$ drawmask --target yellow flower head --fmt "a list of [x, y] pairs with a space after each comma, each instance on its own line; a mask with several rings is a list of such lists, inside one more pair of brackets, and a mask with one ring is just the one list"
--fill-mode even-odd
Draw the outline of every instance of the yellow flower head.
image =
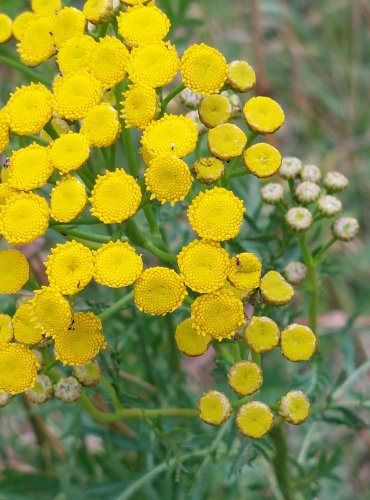
[[202, 192], [193, 200], [188, 210], [188, 216], [191, 227], [198, 233], [201, 238], [217, 241], [225, 241], [236, 237], [240, 229], [243, 218], [244, 209], [242, 200], [238, 198], [230, 191], [223, 188], [215, 187], [215, 188]]
[[304, 423], [310, 415], [310, 403], [306, 395], [302, 391], [298, 390], [292, 390], [286, 394], [280, 399], [279, 406], [279, 414], [287, 421], [292, 424], [297, 425]]
[[256, 363], [249, 361], [240, 361], [231, 367], [228, 371], [227, 375], [229, 384], [233, 391], [242, 396], [246, 396], [252, 394], [261, 388], [263, 377], [261, 368]]
[[99, 175], [96, 180], [90, 201], [92, 205], [91, 213], [104, 223], [121, 223], [136, 213], [141, 201], [141, 192], [140, 187], [133, 177], [129, 175], [122, 169], [116, 169], [114, 172], [108, 171], [103, 175]]
[[250, 129], [260, 134], [266, 134], [273, 133], [281, 127], [284, 122], [285, 118], [284, 112], [278, 103], [269, 97], [257, 96], [247, 101], [243, 109], [243, 115]]
[[70, 176], [65, 176], [64, 178], [57, 182], [55, 187], [52, 189], [50, 197], [50, 209], [51, 215], [57, 222], [70, 222], [81, 214], [87, 205], [88, 200], [84, 184], [74, 177]]
[[98, 354], [100, 350], [106, 348], [106, 343], [102, 331], [102, 324], [100, 319], [92, 312], [80, 312], [75, 314], [71, 326], [58, 334], [55, 339], [55, 358], [61, 361], [63, 364], [72, 366], [81, 365], [88, 363]]
[[254, 291], [249, 289], [245, 290], [240, 290], [236, 288], [227, 280], [226, 280], [223, 285], [223, 289], [231, 292], [234, 296], [243, 301], [244, 301], [248, 300], [253, 292]]
[[131, 52], [128, 71], [130, 80], [136, 83], [142, 83], [155, 88], [164, 86], [172, 81], [176, 75], [180, 63], [176, 49], [176, 47], [169, 42], [162, 42], [158, 43], [154, 43], [134, 48]]
[[135, 127], [140, 128], [145, 128], [155, 117], [158, 111], [158, 97], [156, 92], [153, 87], [140, 83], [130, 85], [127, 91], [123, 93], [124, 100], [122, 103], [122, 118], [123, 116], [127, 128]]
[[56, 247], [52, 248], [47, 261], [45, 264], [50, 285], [58, 290], [65, 295], [72, 295], [82, 290], [92, 280], [94, 269], [94, 265], [93, 256], [91, 250], [82, 244], [73, 240], [62, 244], [57, 244]]
[[228, 72], [227, 83], [234, 89], [238, 92], [246, 92], [254, 88], [256, 81], [256, 76], [253, 68], [246, 61], [240, 60], [236, 60], [229, 63]]
[[13, 35], [17, 40], [21, 40], [27, 27], [31, 20], [33, 20], [36, 16], [34, 12], [28, 11], [23, 11], [25, 12], [21, 12], [18, 16], [14, 18], [12, 27]]
[[259, 178], [266, 178], [275, 174], [281, 166], [282, 160], [282, 156], [278, 150], [269, 144], [265, 143], [258, 143], [253, 145], [245, 150], [243, 156], [244, 163], [248, 171]]
[[38, 344], [42, 340], [43, 336], [42, 329], [34, 322], [33, 315], [33, 305], [32, 301], [26, 301], [19, 306], [14, 315], [13, 319], [14, 337], [16, 341], [25, 344]]
[[181, 274], [185, 284], [194, 291], [201, 293], [206, 293], [215, 291], [222, 287], [226, 277], [229, 265], [229, 254], [221, 247], [219, 243], [205, 240], [194, 240], [181, 250], [178, 256], [178, 263]]
[[61, 71], [64, 75], [75, 72], [88, 69], [91, 55], [98, 43], [90, 36], [86, 35], [81, 35], [71, 38], [65, 42], [58, 52], [57, 59], [58, 64]]
[[0, 232], [7, 240], [10, 244], [18, 245], [30, 243], [45, 233], [48, 227], [49, 219], [49, 208], [45, 199], [38, 195], [31, 193], [20, 192], [10, 196], [6, 202], [1, 208], [0, 213]]
[[191, 318], [187, 318], [179, 324], [177, 325], [175, 333], [175, 339], [177, 346], [180, 351], [188, 356], [199, 356], [205, 353], [208, 349], [211, 341], [211, 337], [207, 335], [202, 335], [197, 332], [192, 326]]
[[11, 316], [10, 316], [6, 314], [0, 314], [0, 344], [2, 343], [6, 343], [10, 342], [13, 338], [13, 329], [12, 320]]
[[244, 339], [247, 345], [254, 351], [258, 353], [271, 351], [275, 347], [278, 345], [280, 333], [277, 324], [270, 318], [262, 316], [263, 317], [252, 316], [251, 320], [246, 326], [243, 333]]
[[132, 284], [138, 279], [142, 272], [143, 268], [142, 256], [137, 254], [134, 248], [128, 242], [115, 241], [111, 241], [101, 246], [94, 254], [95, 265], [94, 278], [98, 283], [114, 288], [124, 287]]
[[225, 422], [230, 417], [232, 409], [229, 399], [222, 393], [214, 390], [210, 390], [203, 394], [200, 398], [197, 405], [198, 410], [199, 414], [199, 418], [206, 423], [212, 425], [216, 426], [221, 424]]
[[230, 262], [230, 265], [227, 277], [231, 284], [239, 290], [251, 290], [257, 288], [260, 284], [261, 273], [262, 265], [258, 258], [252, 253], [245, 252], [237, 255], [232, 258]]
[[0, 346], [0, 390], [5, 391], [11, 394], [15, 394], [23, 392], [34, 385], [36, 378], [39, 364], [31, 349], [21, 344], [13, 343], [2, 343]]
[[84, 134], [72, 132], [71, 131], [61, 136], [52, 143], [50, 147], [50, 156], [52, 164], [56, 170], [62, 173], [67, 173], [75, 170], [81, 167], [87, 160], [90, 153], [90, 145], [88, 140]]
[[139, 310], [152, 315], [162, 316], [174, 311], [181, 305], [184, 299], [187, 294], [186, 289], [179, 275], [172, 269], [158, 266], [146, 269], [135, 283], [134, 290], [134, 301]]
[[85, 135], [92, 146], [103, 147], [109, 146], [115, 142], [121, 130], [121, 128], [116, 109], [112, 107], [109, 103], [103, 103], [93, 107], [88, 111], [81, 127], [81, 133]]
[[29, 265], [27, 259], [20, 251], [14, 249], [0, 250], [0, 294], [10, 294], [17, 293], [25, 285], [29, 278]]
[[54, 109], [60, 117], [70, 120], [78, 120], [84, 118], [91, 107], [99, 103], [101, 99], [102, 91], [101, 83], [93, 76], [83, 69], [81, 72], [70, 73], [55, 80], [53, 86], [53, 97]]
[[309, 360], [316, 350], [317, 344], [317, 338], [309, 327], [297, 324], [292, 324], [288, 326], [281, 332], [280, 347], [282, 354], [289, 360], [295, 362]]
[[12, 19], [4, 13], [0, 13], [0, 44], [5, 42], [11, 38], [12, 34]]
[[31, 7], [34, 12], [40, 16], [44, 16], [53, 15], [59, 10], [63, 7], [62, 6], [61, 0], [32, 0], [31, 3]]
[[208, 131], [208, 148], [213, 155], [222, 160], [229, 160], [241, 155], [247, 142], [247, 137], [241, 129], [234, 124], [228, 123], [223, 123]]
[[53, 166], [50, 160], [49, 147], [44, 147], [36, 143], [33, 143], [28, 146], [13, 152], [10, 161], [8, 172], [7, 184], [12, 187], [20, 190], [29, 191], [38, 187], [42, 187], [47, 181], [53, 172]]
[[53, 337], [70, 327], [72, 320], [72, 309], [69, 302], [57, 289], [50, 287], [43, 287], [39, 290], [36, 290], [34, 299], [32, 300], [33, 308], [33, 316], [37, 325], [39, 325], [45, 335]]
[[267, 405], [258, 401], [252, 401], [241, 406], [237, 412], [236, 423], [241, 433], [246, 436], [251, 438], [258, 439], [262, 437], [271, 430], [273, 422], [273, 413]]
[[85, 17], [81, 11], [73, 7], [65, 7], [58, 12], [55, 18], [55, 22], [53, 32], [54, 42], [57, 48], [61, 48], [64, 43], [68, 40], [78, 35], [82, 35], [84, 33], [86, 20]]
[[192, 171], [197, 180], [205, 184], [211, 184], [215, 182], [221, 178], [224, 174], [225, 167], [223, 162], [217, 158], [213, 157], [205, 157], [196, 161], [193, 166]]
[[112, 12], [112, 0], [86, 0], [83, 7], [83, 13], [87, 20], [92, 23], [96, 24], [104, 22], [108, 20]]
[[144, 45], [161, 41], [168, 33], [170, 28], [170, 22], [165, 13], [155, 6], [145, 7], [147, 6], [138, 6], [120, 14], [121, 15], [117, 18], [118, 24], [118, 29], [120, 34], [130, 46], [135, 46]]
[[224, 338], [231, 338], [234, 334], [236, 329], [244, 323], [244, 316], [243, 303], [230, 292], [223, 289], [212, 293], [208, 293], [197, 297], [191, 306], [191, 317], [193, 326], [200, 334], [209, 335], [220, 340]]
[[199, 106], [199, 117], [201, 122], [205, 125], [210, 128], [216, 127], [216, 126], [227, 122], [231, 118], [232, 110], [232, 106], [229, 99], [225, 96], [218, 94], [210, 95], [204, 98], [201, 102]]
[[27, 86], [17, 87], [14, 93], [11, 95], [6, 107], [10, 127], [12, 131], [19, 135], [29, 135], [39, 133], [50, 119], [52, 115], [52, 94], [45, 86], [39, 83], [32, 83]]
[[[10, 185], [6, 182], [1, 182], [0, 185], [0, 209], [7, 201], [10, 196], [18, 192], [17, 190], [9, 186]], [[0, 173], [3, 174], [4, 170]]]
[[292, 298], [294, 294], [294, 290], [281, 274], [276, 271], [272, 270], [265, 274], [261, 280], [260, 287], [260, 292], [263, 300], [267, 303], [278, 306], [287, 304]]
[[182, 76], [183, 83], [194, 92], [198, 92], [205, 95], [209, 95], [215, 93], [219, 93], [227, 77], [228, 70], [228, 66], [224, 57], [218, 50], [203, 43], [199, 45], [195, 44], [186, 49], [181, 60], [180, 68]]
[[100, 39], [91, 55], [89, 65], [90, 71], [96, 79], [100, 81], [103, 87], [107, 88], [111, 88], [124, 79], [127, 71], [129, 56], [129, 52], [125, 45], [117, 38], [112, 36], [106, 36]]
[[2, 112], [0, 112], [0, 153], [4, 151], [8, 146], [9, 142], [9, 130], [8, 117], [6, 113]]
[[151, 162], [145, 173], [145, 180], [147, 189], [151, 193], [151, 199], [157, 199], [162, 203], [168, 202], [172, 205], [184, 199], [188, 193], [191, 187], [192, 179], [188, 165], [182, 160], [170, 154], [158, 156]]
[[198, 131], [196, 126], [192, 120], [182, 115], [169, 115], [165, 114], [161, 119], [151, 122], [144, 130], [141, 141], [143, 148], [146, 148], [153, 157], [164, 154], [172, 154], [180, 158], [184, 157], [194, 150], [196, 146], [198, 137]]
[[55, 20], [53, 16], [36, 16], [30, 20], [26, 27], [23, 35], [17, 46], [21, 61], [28, 66], [35, 66], [47, 60], [54, 55], [55, 49], [53, 35]]

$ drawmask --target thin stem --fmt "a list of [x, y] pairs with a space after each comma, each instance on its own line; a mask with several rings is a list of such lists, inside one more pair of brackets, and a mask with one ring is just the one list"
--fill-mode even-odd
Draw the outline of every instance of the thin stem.
[[52, 124], [50, 120], [44, 127], [44, 129], [50, 137], [54, 140], [58, 139], [59, 137], [59, 135]]
[[5, 65], [13, 67], [21, 72], [25, 76], [30, 80], [36, 82], [40, 82], [46, 85], [50, 85], [50, 81], [48, 79], [37, 73], [30, 68], [22, 64], [20, 61], [13, 57], [9, 57], [0, 53], [0, 62], [4, 63]]
[[61, 226], [53, 226], [52, 229], [64, 235], [68, 235], [74, 237], [75, 237], [89, 241], [100, 243], [107, 243], [110, 241], [110, 237], [93, 233], [81, 231], [78, 229], [73, 229], [66, 226], [59, 225]]
[[247, 147], [250, 147], [254, 141], [255, 141], [259, 134], [257, 132], [251, 131], [247, 137], [248, 137], [247, 143]]
[[251, 357], [252, 361], [255, 363], [259, 366], [261, 366], [261, 357], [260, 353], [255, 352], [254, 350], [250, 349]]
[[102, 376], [100, 381], [105, 390], [109, 396], [115, 409], [118, 410], [122, 409], [122, 404], [113, 385], [110, 383], [106, 377]]
[[307, 243], [306, 232], [299, 233], [299, 243], [302, 257], [305, 264], [307, 268], [307, 276], [309, 285], [308, 289], [309, 293], [309, 326], [316, 334], [317, 326], [318, 302], [319, 297], [318, 292], [317, 274], [316, 270], [315, 261], [309, 248]]
[[272, 462], [276, 477], [279, 485], [282, 491], [285, 500], [292, 500], [293, 497], [290, 491], [290, 486], [288, 478], [288, 449], [283, 429], [283, 424], [284, 423], [280, 422], [273, 427], [270, 433], [271, 438], [275, 446], [275, 453], [273, 457]]
[[314, 257], [314, 259], [316, 263], [319, 263], [325, 255], [327, 251], [337, 240], [337, 238], [333, 236], [317, 253]]
[[185, 89], [185, 85], [182, 83], [175, 88], [163, 99], [161, 109], [160, 117], [161, 117], [165, 114], [167, 106], [173, 98]]
[[109, 318], [121, 310], [132, 300], [133, 296], [133, 291], [131, 291], [124, 296], [100, 314], [99, 313], [99, 318], [103, 321]]
[[366, 371], [370, 369], [370, 360], [369, 360], [364, 363], [351, 374], [342, 385], [339, 386], [333, 394], [332, 397], [337, 400], [361, 377], [366, 373]]

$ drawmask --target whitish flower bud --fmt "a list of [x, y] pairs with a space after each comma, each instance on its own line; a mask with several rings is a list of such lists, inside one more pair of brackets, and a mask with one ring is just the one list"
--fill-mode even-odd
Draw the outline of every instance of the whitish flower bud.
[[334, 222], [332, 226], [332, 232], [334, 236], [338, 239], [342, 241], [350, 241], [355, 238], [359, 231], [359, 224], [356, 218], [350, 217], [338, 217]]
[[300, 172], [302, 168], [302, 163], [300, 159], [295, 157], [284, 157], [282, 161], [282, 163], [278, 171], [281, 176], [286, 179], [294, 179]]
[[197, 127], [199, 134], [202, 134], [206, 132], [207, 131], [207, 127], [200, 121], [199, 114], [197, 110], [193, 110], [189, 112], [188, 112], [185, 116], [189, 118], [194, 122]]
[[295, 261], [288, 263], [284, 270], [284, 275], [288, 282], [293, 285], [299, 285], [305, 279], [307, 274], [307, 269], [306, 267], [303, 263], [296, 261]]
[[313, 219], [311, 212], [307, 209], [302, 207], [295, 207], [290, 209], [289, 209], [285, 216], [285, 220], [288, 225], [295, 231], [302, 231], [306, 230], [311, 226]]
[[268, 183], [261, 187], [260, 193], [263, 201], [268, 204], [272, 204], [273, 205], [278, 203], [283, 200], [284, 193], [283, 188], [280, 184], [276, 183]]
[[62, 379], [56, 384], [54, 386], [54, 393], [55, 397], [62, 401], [66, 403], [70, 403], [74, 402], [79, 399], [81, 393], [82, 387], [76, 378], [71, 376], [66, 378]]
[[300, 173], [300, 176], [303, 181], [308, 181], [316, 183], [321, 179], [321, 171], [319, 167], [315, 165], [311, 164], [307, 165], [305, 165], [302, 169]]
[[231, 91], [227, 90], [221, 92], [221, 94], [229, 99], [232, 108], [231, 117], [233, 118], [241, 116], [242, 110], [242, 103], [240, 98], [239, 95]]
[[53, 393], [53, 385], [51, 379], [47, 375], [43, 374], [38, 374], [35, 383], [33, 387], [27, 390], [25, 394], [28, 400], [34, 403], [38, 404], [42, 404], [49, 400]]
[[316, 184], [310, 181], [305, 181], [298, 184], [295, 189], [295, 196], [298, 201], [303, 204], [309, 204], [317, 200], [320, 194], [320, 187]]
[[182, 104], [186, 107], [193, 110], [197, 109], [203, 97], [200, 93], [192, 92], [189, 88], [185, 88], [179, 95], [179, 99]]
[[340, 200], [336, 197], [331, 195], [324, 195], [319, 198], [319, 199], [317, 203], [318, 208], [322, 214], [326, 216], [327, 217], [331, 217], [336, 215], [339, 214], [342, 209], [342, 204]]
[[5, 391], [0, 390], [0, 408], [3, 407], [4, 407], [12, 400], [13, 396], [13, 395]]
[[90, 387], [94, 386], [98, 384], [101, 378], [101, 370], [98, 363], [95, 361], [90, 362], [84, 365], [75, 366], [73, 370], [73, 374], [80, 383], [85, 386]]
[[44, 359], [42, 354], [40, 350], [36, 349], [32, 349], [32, 351], [37, 359], [39, 366], [38, 371], [39, 371], [43, 368], [44, 364]]
[[334, 172], [329, 172], [325, 175], [323, 183], [328, 192], [339, 192], [345, 189], [348, 185], [348, 178], [341, 173], [336, 171], [332, 171]]

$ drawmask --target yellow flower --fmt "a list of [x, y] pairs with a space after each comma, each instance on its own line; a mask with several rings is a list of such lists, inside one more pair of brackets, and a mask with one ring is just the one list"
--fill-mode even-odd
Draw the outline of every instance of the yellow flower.
[[90, 152], [90, 147], [89, 142], [85, 135], [81, 133], [77, 133], [69, 131], [68, 133], [61, 136], [52, 143], [50, 147], [50, 156], [52, 164], [56, 170], [62, 173], [67, 173], [75, 170], [81, 167], [88, 159]]
[[5, 294], [10, 294], [17, 293], [25, 285], [29, 278], [29, 265], [27, 259], [20, 251], [13, 249], [7, 250], [0, 250], [0, 293]]
[[33, 193], [28, 193], [20, 192], [10, 196], [6, 202], [1, 208], [0, 213], [0, 233], [6, 238], [8, 242], [15, 245], [26, 244], [31, 242], [44, 234], [48, 228], [49, 218], [49, 208], [45, 199]]
[[275, 174], [281, 166], [282, 160], [282, 156], [278, 150], [269, 144], [265, 143], [259, 143], [247, 148], [244, 152], [243, 157], [244, 163], [249, 172], [259, 178], [266, 178]]
[[99, 175], [96, 180], [90, 201], [92, 205], [91, 213], [104, 223], [121, 223], [136, 213], [141, 201], [141, 191], [139, 186], [133, 177], [129, 175], [122, 169], [117, 169], [113, 172], [108, 171], [103, 175]]
[[4, 13], [0, 13], [0, 44], [5, 42], [11, 38], [12, 34], [12, 19]]
[[13, 319], [14, 337], [16, 341], [25, 344], [37, 344], [43, 339], [42, 329], [34, 322], [33, 317], [33, 305], [32, 301], [26, 301], [19, 306], [14, 315]]
[[53, 172], [53, 166], [50, 160], [49, 149], [36, 143], [33, 143], [28, 146], [13, 152], [13, 153], [10, 159], [7, 182], [9, 186], [20, 190], [29, 191], [38, 187], [42, 187], [47, 181]]
[[12, 320], [11, 316], [10, 316], [6, 314], [0, 314], [0, 344], [2, 343], [6, 343], [10, 342], [13, 338], [13, 329]]
[[102, 331], [102, 324], [100, 319], [92, 312], [79, 312], [74, 315], [74, 319], [70, 327], [60, 332], [55, 339], [55, 358], [61, 361], [63, 364], [73, 366], [86, 364], [90, 361], [98, 354], [100, 350], [106, 348], [106, 343]]
[[115, 241], [111, 241], [97, 250], [94, 255], [95, 264], [94, 279], [99, 283], [114, 288], [124, 287], [132, 284], [138, 279], [142, 272], [143, 268], [142, 256], [137, 254], [134, 248], [128, 242]]
[[129, 52], [125, 45], [118, 39], [112, 36], [105, 36], [104, 38], [100, 38], [99, 42], [95, 47], [90, 57], [89, 68], [94, 77], [100, 81], [103, 87], [111, 88], [124, 79], [127, 71], [129, 56]]
[[229, 265], [229, 255], [218, 243], [205, 240], [194, 240], [181, 250], [178, 256], [178, 263], [181, 274], [185, 284], [194, 291], [201, 293], [206, 293], [215, 291], [222, 287], [226, 277]]
[[263, 300], [267, 303], [278, 306], [287, 304], [292, 298], [294, 294], [294, 290], [291, 285], [287, 282], [281, 274], [277, 272], [272, 270], [265, 274], [261, 280], [260, 287], [260, 292]]
[[70, 120], [78, 120], [84, 118], [91, 107], [99, 103], [101, 99], [102, 93], [101, 83], [93, 76], [83, 69], [81, 72], [70, 73], [55, 80], [53, 86], [54, 100], [53, 98], [54, 109], [60, 117]]
[[275, 347], [278, 345], [280, 333], [277, 324], [270, 318], [262, 316], [263, 317], [252, 316], [251, 320], [246, 326], [243, 333], [244, 340], [249, 347], [258, 353], [271, 351]]
[[14, 93], [11, 95], [6, 107], [10, 127], [12, 131], [19, 135], [29, 135], [38, 133], [45, 126], [52, 116], [52, 94], [45, 86], [39, 83], [32, 83], [27, 86], [17, 87]]
[[138, 6], [120, 14], [117, 19], [119, 33], [129, 45], [136, 46], [159, 42], [168, 34], [170, 27], [170, 22], [165, 13], [155, 6], [145, 7], [147, 6]]
[[24, 11], [14, 18], [12, 27], [13, 35], [17, 40], [21, 40], [27, 27], [31, 20], [33, 20], [36, 16], [34, 12], [28, 11]]
[[240, 290], [251, 290], [257, 288], [260, 284], [261, 273], [262, 265], [258, 258], [252, 253], [244, 253], [238, 254], [231, 259], [227, 278], [233, 286]]
[[186, 49], [181, 60], [180, 68], [184, 85], [189, 88], [194, 92], [198, 92], [205, 95], [209, 95], [215, 93], [219, 93], [226, 79], [228, 71], [228, 66], [224, 57], [218, 50], [203, 43], [199, 45], [193, 45]]
[[161, 316], [174, 311], [181, 305], [184, 299], [187, 294], [186, 289], [179, 275], [174, 270], [158, 266], [147, 269], [144, 271], [136, 282], [134, 288], [134, 301], [139, 310], [149, 314]]
[[[7, 182], [1, 182], [0, 185], [0, 209], [7, 201], [9, 197], [13, 194], [17, 193], [17, 189], [11, 188]], [[3, 169], [1, 173], [6, 172]]]
[[64, 75], [75, 72], [88, 69], [91, 55], [96, 48], [97, 44], [91, 36], [85, 35], [82, 35], [71, 38], [65, 42], [58, 52], [57, 59], [58, 64], [61, 71]]
[[240, 60], [236, 60], [229, 63], [229, 64], [227, 81], [232, 88], [239, 92], [246, 92], [254, 88], [256, 81], [256, 76], [253, 68], [246, 61]]
[[72, 309], [68, 300], [57, 290], [51, 287], [43, 287], [39, 290], [36, 290], [34, 299], [32, 300], [33, 308], [33, 316], [37, 325], [39, 325], [45, 335], [54, 337], [71, 326], [72, 318]]
[[225, 167], [223, 162], [217, 158], [213, 157], [205, 157], [196, 161], [192, 167], [192, 171], [197, 180], [205, 184], [210, 184], [215, 182], [221, 178], [224, 174]]
[[145, 173], [145, 180], [147, 189], [151, 193], [151, 199], [158, 199], [162, 204], [168, 202], [172, 205], [184, 199], [188, 193], [191, 187], [192, 179], [188, 165], [182, 160], [170, 154], [157, 156], [150, 164]]
[[218, 125], [225, 123], [230, 119], [232, 112], [232, 107], [229, 99], [221, 94], [216, 94], [205, 97], [201, 102], [199, 106], [199, 117], [201, 122], [205, 125], [210, 128], [216, 127]]
[[53, 32], [54, 42], [57, 48], [61, 48], [64, 43], [68, 40], [78, 35], [82, 35], [84, 33], [86, 20], [85, 21], [85, 17], [81, 11], [73, 7], [65, 7], [58, 12], [55, 18], [55, 22]]
[[226, 396], [222, 393], [214, 390], [210, 390], [203, 394], [200, 398], [197, 405], [198, 410], [200, 419], [206, 423], [212, 425], [216, 426], [221, 424], [225, 422], [230, 417], [232, 409], [230, 402]]
[[9, 142], [9, 132], [8, 117], [6, 113], [4, 113], [1, 109], [0, 114], [0, 153], [4, 151], [8, 146]]
[[70, 176], [66, 176], [59, 181], [58, 181], [53, 189], [52, 189], [50, 197], [50, 207], [51, 215], [57, 222], [70, 222], [81, 214], [87, 205], [88, 200], [84, 184], [74, 177]]
[[208, 148], [213, 155], [222, 160], [229, 160], [241, 155], [247, 142], [247, 137], [243, 131], [240, 128], [233, 124], [227, 123], [223, 123], [208, 131]]
[[125, 126], [128, 128], [134, 127], [141, 128], [145, 128], [155, 117], [158, 111], [158, 105], [159, 103], [156, 91], [151, 87], [141, 83], [130, 85], [127, 91], [123, 93], [124, 100], [122, 103], [122, 110], [121, 112], [125, 122]]
[[41, 16], [53, 15], [59, 10], [63, 7], [62, 6], [61, 0], [32, 0], [31, 5], [33, 11], [37, 14]]
[[81, 133], [85, 135], [92, 146], [103, 147], [109, 146], [116, 141], [121, 129], [117, 111], [108, 103], [103, 103], [93, 107], [88, 111], [81, 127]]
[[241, 433], [246, 436], [251, 438], [258, 439], [262, 437], [271, 430], [273, 422], [273, 414], [267, 405], [258, 401], [252, 401], [241, 406], [237, 412], [236, 423]]
[[310, 415], [310, 403], [306, 395], [302, 391], [298, 390], [291, 390], [281, 398], [279, 404], [279, 414], [287, 421], [292, 424], [297, 425], [304, 423]]
[[88, 21], [94, 24], [102, 23], [108, 20], [112, 12], [112, 0], [86, 0], [83, 7], [83, 13]]
[[317, 338], [309, 327], [297, 324], [288, 325], [281, 333], [280, 347], [283, 355], [289, 360], [295, 362], [302, 361], [306, 361], [311, 358], [315, 351], [317, 346]]
[[73, 240], [62, 244], [57, 244], [56, 247], [52, 248], [45, 266], [50, 285], [58, 290], [65, 295], [72, 295], [82, 290], [92, 280], [94, 269], [94, 265], [93, 256], [91, 250], [82, 244]]
[[243, 303], [230, 292], [225, 290], [220, 290], [215, 292], [202, 295], [195, 299], [191, 306], [191, 313], [192, 325], [199, 333], [213, 337], [222, 340], [222, 338], [231, 338], [234, 334], [236, 329], [244, 323], [244, 316]]
[[238, 235], [243, 218], [244, 209], [242, 200], [238, 198], [230, 191], [223, 188], [215, 187], [215, 188], [202, 192], [193, 200], [188, 209], [188, 216], [191, 227], [198, 233], [201, 238], [217, 241], [225, 241], [233, 238]]
[[130, 80], [136, 83], [144, 83], [154, 88], [161, 87], [171, 82], [175, 77], [179, 67], [180, 62], [177, 54], [176, 47], [169, 42], [161, 42], [159, 43], [154, 43], [134, 48], [131, 52], [128, 71]]
[[53, 36], [52, 34], [54, 29], [55, 18], [51, 16], [36, 16], [30, 20], [26, 27], [23, 35], [21, 39], [17, 44], [17, 51], [19, 52], [21, 61], [28, 66], [35, 66], [47, 60], [54, 55], [55, 51]]
[[263, 381], [262, 369], [256, 363], [249, 361], [240, 361], [231, 367], [228, 371], [227, 375], [229, 384], [233, 391], [242, 396], [246, 396], [252, 394], [260, 389]]
[[5, 391], [11, 394], [15, 394], [23, 392], [34, 385], [36, 378], [39, 365], [35, 356], [29, 348], [21, 344], [11, 343], [2, 343], [0, 346], [0, 390]]
[[180, 351], [188, 356], [199, 356], [205, 353], [208, 349], [211, 341], [211, 337], [207, 335], [202, 335], [197, 332], [192, 326], [191, 318], [187, 318], [179, 324], [177, 325], [175, 333], [175, 339], [177, 346]]
[[272, 133], [279, 129], [284, 122], [285, 118], [284, 112], [278, 103], [269, 97], [257, 96], [247, 101], [243, 109], [244, 117], [250, 129], [260, 134], [265, 134]]
[[223, 285], [223, 289], [231, 292], [234, 296], [243, 301], [249, 300], [250, 297], [253, 292], [254, 291], [249, 289], [245, 290], [240, 290], [236, 288], [227, 280], [226, 280]]

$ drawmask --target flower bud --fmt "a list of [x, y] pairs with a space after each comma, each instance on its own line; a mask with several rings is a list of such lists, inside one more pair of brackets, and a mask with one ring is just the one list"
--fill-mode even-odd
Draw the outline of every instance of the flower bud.
[[5, 406], [10, 403], [10, 402], [13, 398], [13, 395], [5, 391], [0, 390], [0, 408]]
[[279, 414], [287, 421], [292, 424], [297, 425], [302, 424], [309, 417], [310, 411], [310, 403], [306, 395], [301, 391], [297, 390], [293, 390], [284, 395], [281, 399], [279, 403]]
[[253, 67], [249, 65], [246, 61], [240, 60], [236, 60], [229, 63], [227, 83], [234, 89], [239, 92], [246, 92], [254, 88], [256, 81], [256, 76]]
[[232, 409], [229, 399], [222, 392], [211, 390], [203, 394], [200, 398], [197, 406], [199, 414], [200, 419], [204, 421], [205, 423], [216, 426], [221, 424], [225, 422], [230, 416]]
[[307, 270], [306, 266], [302, 263], [300, 262], [294, 261], [287, 264], [287, 265], [284, 270], [284, 275], [288, 282], [293, 285], [298, 285], [305, 279], [307, 274]]
[[282, 164], [279, 169], [279, 173], [283, 178], [288, 179], [294, 179], [300, 172], [302, 168], [302, 163], [300, 159], [295, 157], [284, 157], [282, 161]]
[[295, 189], [295, 196], [300, 203], [305, 204], [309, 204], [317, 200], [320, 194], [320, 187], [316, 184], [310, 181], [305, 181], [298, 184]]
[[315, 165], [311, 164], [307, 165], [305, 165], [302, 169], [300, 173], [300, 176], [303, 181], [309, 181], [315, 183], [317, 183], [321, 178], [321, 171], [319, 167]]
[[35, 348], [31, 350], [32, 351], [36, 358], [38, 362], [39, 366], [38, 372], [39, 371], [43, 368], [44, 364], [44, 359], [42, 354], [40, 350]]
[[28, 400], [36, 404], [42, 404], [49, 400], [53, 393], [53, 385], [51, 379], [47, 375], [43, 374], [38, 374], [35, 383], [33, 387], [28, 389], [25, 393]]
[[211, 184], [215, 182], [221, 178], [224, 174], [224, 163], [217, 158], [213, 157], [204, 157], [195, 162], [192, 168], [192, 171], [197, 180], [205, 184]]
[[330, 195], [324, 195], [319, 198], [319, 199], [317, 203], [318, 209], [319, 209], [321, 213], [327, 217], [331, 217], [337, 215], [342, 209], [342, 204], [340, 200], [334, 196]]
[[96, 361], [92, 361], [84, 365], [75, 366], [73, 369], [73, 374], [79, 382], [83, 385], [88, 387], [92, 387], [98, 384], [101, 378], [101, 370], [99, 365]]
[[285, 215], [285, 220], [288, 225], [295, 231], [305, 231], [312, 225], [313, 219], [311, 212], [307, 209], [302, 207], [295, 207], [288, 210], [288, 211]]
[[96, 24], [102, 23], [108, 20], [111, 14], [113, 9], [112, 0], [87, 0], [84, 5], [83, 9], [83, 13], [88, 21], [91, 23]]
[[240, 117], [242, 112], [242, 103], [240, 98], [239, 95], [231, 91], [227, 90], [224, 91], [220, 94], [228, 98], [232, 108], [231, 114], [231, 118]]
[[329, 172], [325, 175], [323, 183], [328, 192], [334, 193], [335, 192], [339, 192], [345, 189], [348, 185], [348, 178], [341, 173], [336, 171], [332, 171], [334, 172]]
[[62, 379], [54, 385], [54, 391], [55, 397], [62, 401], [66, 403], [70, 403], [74, 402], [79, 399], [82, 389], [81, 385], [76, 378], [71, 376]]
[[190, 109], [196, 110], [198, 107], [203, 97], [200, 93], [192, 92], [189, 88], [185, 88], [179, 95], [179, 99], [182, 104], [186, 107]]
[[347, 242], [353, 240], [359, 232], [359, 224], [356, 218], [350, 217], [338, 217], [334, 222], [331, 229], [334, 236], [338, 239], [342, 241], [346, 241]]
[[193, 111], [189, 111], [185, 116], [193, 121], [197, 127], [199, 134], [202, 134], [206, 132], [207, 131], [207, 127], [200, 121], [199, 114], [197, 110], [191, 110]]
[[261, 187], [260, 194], [262, 199], [265, 203], [274, 205], [282, 201], [283, 199], [284, 193], [283, 188], [280, 184], [276, 183], [268, 183]]

